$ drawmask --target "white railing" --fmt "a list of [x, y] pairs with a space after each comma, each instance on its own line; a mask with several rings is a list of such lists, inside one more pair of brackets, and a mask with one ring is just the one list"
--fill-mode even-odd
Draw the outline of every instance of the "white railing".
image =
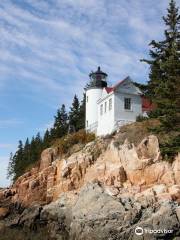
[[114, 128], [116, 130], [124, 125], [129, 124], [134, 122], [135, 121], [129, 120], [119, 119], [115, 121]]
[[87, 131], [91, 132], [95, 132], [96, 133], [97, 132], [98, 122], [94, 122], [96, 123], [91, 124], [87, 127], [86, 128]]

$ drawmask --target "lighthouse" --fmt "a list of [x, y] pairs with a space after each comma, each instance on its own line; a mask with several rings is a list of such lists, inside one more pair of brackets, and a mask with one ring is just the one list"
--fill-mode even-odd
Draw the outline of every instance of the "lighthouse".
[[101, 71], [101, 69], [99, 66], [97, 70], [98, 71], [92, 72], [89, 74], [90, 82], [86, 87], [85, 89], [86, 93], [86, 121], [85, 126], [86, 124], [86, 130], [92, 132], [96, 133], [97, 132], [98, 122], [98, 114], [97, 101], [101, 98], [102, 94], [103, 88], [107, 87], [107, 83], [106, 80], [108, 75], [105, 72]]

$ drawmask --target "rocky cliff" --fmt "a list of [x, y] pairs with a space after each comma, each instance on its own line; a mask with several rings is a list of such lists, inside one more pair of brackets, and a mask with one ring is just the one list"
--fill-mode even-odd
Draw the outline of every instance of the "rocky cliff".
[[[172, 163], [163, 160], [160, 152], [158, 138], [153, 135], [145, 136], [137, 145], [127, 139], [124, 139], [121, 135], [117, 134], [114, 136], [97, 139], [80, 148], [77, 147], [73, 154], [68, 157], [60, 156], [56, 148], [50, 148], [43, 151], [39, 168], [34, 168], [19, 178], [11, 188], [0, 191], [0, 199], [1, 203], [0, 214], [0, 233], [7, 233], [7, 228], [15, 229], [18, 227], [22, 229], [30, 229], [40, 234], [37, 239], [41, 239], [41, 231], [42, 227], [47, 230], [47, 234], [42, 237], [42, 239], [85, 239], [89, 240], [104, 239], [173, 239], [180, 235], [180, 155], [177, 156]], [[36, 239], [35, 236], [29, 236], [29, 239]], [[161, 230], [161, 232], [151, 232], [155, 230]], [[140, 230], [139, 235], [134, 232]], [[150, 229], [151, 233], [147, 231]]]

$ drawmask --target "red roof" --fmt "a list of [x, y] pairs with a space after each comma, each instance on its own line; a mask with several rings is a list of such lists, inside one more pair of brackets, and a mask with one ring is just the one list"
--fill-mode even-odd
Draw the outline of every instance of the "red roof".
[[[152, 111], [154, 108], [155, 110], [155, 105], [147, 98], [143, 96], [142, 97], [142, 111], [145, 112], [143, 111], [147, 112]], [[118, 83], [111, 87], [105, 87], [106, 91], [108, 94], [112, 92], [121, 84], [126, 80], [130, 77], [125, 78], [124, 80], [120, 80]]]
[[124, 82], [127, 78], [123, 79], [125, 80], [121, 80], [116, 84], [112, 87], [105, 87], [107, 93], [109, 94], [109, 93], [114, 91], [120, 84]]
[[113, 87], [105, 87], [106, 91], [108, 94], [113, 91]]
[[154, 108], [155, 110], [155, 105], [148, 99], [146, 97], [142, 96], [142, 111], [148, 112], [153, 110]]

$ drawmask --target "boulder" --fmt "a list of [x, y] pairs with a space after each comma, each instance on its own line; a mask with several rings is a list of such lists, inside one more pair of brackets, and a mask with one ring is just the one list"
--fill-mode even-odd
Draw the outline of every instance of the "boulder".
[[29, 228], [32, 228], [35, 223], [35, 219], [36, 220], [39, 218], [41, 210], [42, 210], [42, 207], [39, 205], [34, 204], [33, 206], [25, 209], [19, 218], [19, 222], [18, 224], [22, 226], [25, 226]]
[[35, 187], [39, 186], [39, 180], [38, 179], [34, 179], [30, 181], [29, 184], [29, 188], [32, 189], [37, 188]]
[[40, 167], [40, 171], [50, 166], [51, 164], [55, 159], [56, 154], [56, 150], [53, 148], [47, 148], [49, 149], [45, 149], [42, 153], [41, 156]]
[[176, 155], [176, 157], [175, 161], [174, 161], [172, 166], [173, 168], [174, 176], [176, 184], [180, 184], [180, 152], [177, 157]]
[[167, 192], [167, 186], [164, 184], [160, 184], [158, 185], [154, 185], [152, 188], [156, 195], [161, 194]]
[[141, 158], [149, 158], [153, 159], [154, 162], [158, 161], [160, 157], [160, 153], [159, 144], [158, 138], [154, 135], [151, 135], [147, 137], [142, 140], [142, 141], [137, 148], [138, 156]]
[[9, 209], [10, 208], [0, 207], [0, 219], [4, 219], [9, 213], [10, 212]]
[[177, 199], [179, 203], [180, 201], [180, 185], [174, 185], [168, 188], [169, 195], [170, 194], [171, 195], [172, 199], [177, 201]]

